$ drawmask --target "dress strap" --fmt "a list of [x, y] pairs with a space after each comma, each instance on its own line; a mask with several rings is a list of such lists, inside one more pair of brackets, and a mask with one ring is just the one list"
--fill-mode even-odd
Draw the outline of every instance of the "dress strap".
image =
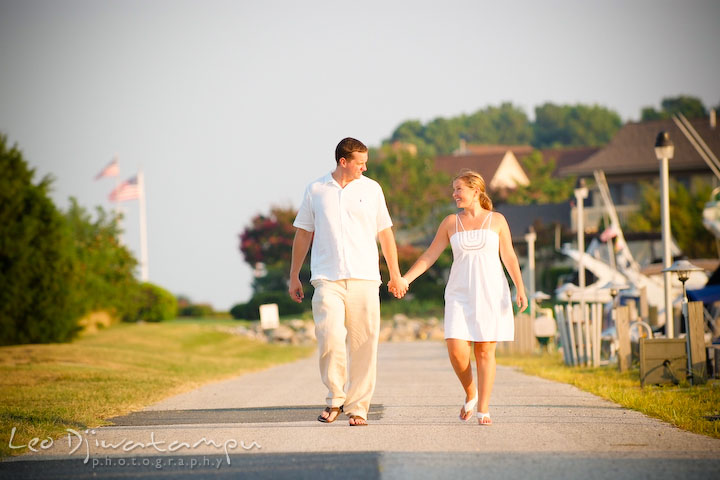
[[456, 233], [460, 232], [461, 230], [458, 228], [461, 227], [463, 232], [466, 230], [459, 217], [459, 214], [456, 214]]
[[492, 216], [493, 212], [491, 211], [485, 218], [482, 223], [480, 227], [480, 229], [484, 229], [486, 225], [487, 224], [491, 225], [491, 220], [489, 223], [489, 220]]

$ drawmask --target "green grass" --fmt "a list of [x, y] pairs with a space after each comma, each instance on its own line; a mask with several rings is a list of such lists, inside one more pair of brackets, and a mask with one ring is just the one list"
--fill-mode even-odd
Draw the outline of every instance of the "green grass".
[[712, 380], [703, 385], [691, 386], [687, 384], [640, 387], [639, 371], [635, 369], [621, 374], [615, 366], [591, 367], [571, 367], [565, 366], [559, 354], [530, 355], [497, 355], [498, 364], [518, 367], [522, 372], [544, 378], [574, 385], [580, 389], [597, 395], [630, 409], [636, 410], [650, 416], [670, 423], [682, 429], [720, 439], [720, 421], [713, 421], [705, 418], [720, 415], [720, 382]]
[[24, 452], [9, 449], [10, 431], [16, 426], [14, 445], [25, 444], [32, 438], [57, 437], [69, 428], [79, 429], [107, 424], [106, 419], [140, 409], [167, 397], [194, 389], [203, 384], [297, 359], [309, 355], [315, 347], [268, 345], [219, 331], [217, 326], [238, 324], [225, 320], [184, 320], [160, 324], [120, 324], [91, 335], [85, 335], [71, 343], [0, 347], [0, 456]]

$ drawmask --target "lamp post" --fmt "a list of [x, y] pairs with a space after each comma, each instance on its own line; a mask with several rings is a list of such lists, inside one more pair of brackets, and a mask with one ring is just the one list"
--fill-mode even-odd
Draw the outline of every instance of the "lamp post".
[[694, 383], [692, 369], [692, 362], [691, 353], [689, 320], [688, 307], [688, 301], [686, 291], [685, 283], [689, 278], [691, 272], [696, 271], [702, 271], [703, 269], [694, 265], [690, 262], [686, 260], [677, 260], [670, 267], [663, 269], [664, 273], [669, 275], [673, 272], [677, 274], [679, 279], [682, 284], [683, 293], [682, 298], [682, 306], [681, 311], [685, 327], [686, 337], [687, 367], [689, 376], [692, 384]]
[[616, 298], [621, 290], [625, 290], [629, 288], [629, 286], [625, 284], [618, 283], [611, 281], [599, 288], [608, 290], [612, 298], [612, 305], [611, 316], [614, 322], [615, 321], [616, 315], [615, 311], [616, 307]]
[[577, 210], [577, 240], [579, 256], [578, 265], [578, 286], [583, 294], [581, 297], [581, 311], [583, 316], [585, 311], [584, 290], [586, 286], [586, 281], [584, 263], [584, 254], [585, 250], [584, 239], [584, 201], [588, 196], [588, 190], [586, 187], [584, 179], [580, 179], [578, 183], [578, 188], [573, 189], [576, 200]]
[[[528, 245], [528, 254], [529, 292], [530, 298], [534, 298], [536, 285], [535, 284], [535, 246], [536, 234], [533, 227], [531, 226], [528, 233], [524, 237]], [[536, 305], [533, 300], [530, 304], [530, 315], [532, 320], [534, 321], [536, 317]]]
[[655, 145], [655, 154], [660, 163], [661, 205], [661, 220], [663, 252], [663, 263], [665, 318], [665, 328], [667, 338], [674, 338], [674, 323], [671, 293], [671, 273], [667, 269], [671, 266], [672, 258], [670, 248], [671, 244], [669, 202], [669, 160], [672, 159], [674, 152], [674, 146], [669, 137], [668, 132], [662, 131], [657, 134]]

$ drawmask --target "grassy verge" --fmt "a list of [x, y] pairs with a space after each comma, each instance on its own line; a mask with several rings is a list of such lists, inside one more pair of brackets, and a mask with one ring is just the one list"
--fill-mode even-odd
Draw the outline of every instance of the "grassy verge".
[[188, 391], [208, 382], [294, 360], [309, 355], [314, 348], [264, 344], [221, 332], [217, 328], [218, 322], [181, 321], [162, 324], [121, 324], [66, 344], [52, 344], [0, 347], [0, 456], [21, 452], [9, 448], [11, 429], [17, 427], [13, 445], [24, 445], [32, 438], [44, 439], [65, 433], [67, 428], [79, 429], [107, 424], [105, 419], [133, 411], [172, 395]]
[[691, 386], [688, 384], [640, 387], [639, 373], [636, 369], [625, 373], [620, 373], [615, 366], [595, 367], [566, 367], [559, 354], [547, 354], [539, 356], [498, 355], [497, 359], [499, 364], [518, 367], [522, 372], [544, 378], [574, 385], [582, 390], [598, 395], [624, 407], [639, 411], [647, 415], [673, 424], [682, 429], [720, 439], [720, 421], [709, 420], [708, 417], [720, 415], [720, 381], [711, 381], [704, 385]]

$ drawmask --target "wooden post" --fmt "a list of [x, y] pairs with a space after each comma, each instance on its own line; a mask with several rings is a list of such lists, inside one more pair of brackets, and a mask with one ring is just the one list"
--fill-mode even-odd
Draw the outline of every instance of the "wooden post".
[[585, 365], [588, 366], [592, 365], [592, 350], [591, 333], [592, 333], [590, 321], [590, 311], [592, 304], [585, 304], [583, 312], [583, 317], [585, 329], [585, 350], [586, 356], [585, 361]]
[[563, 306], [559, 305], [555, 305], [555, 313], [558, 332], [560, 336], [560, 340], [562, 344], [563, 350], [563, 358], [566, 365], [571, 365], [569, 350], [569, 341], [567, 336], [566, 323], [565, 315]]
[[640, 316], [645, 323], [649, 323], [649, 307], [647, 299], [647, 287], [643, 286], [639, 288], [640, 294]]
[[567, 313], [566, 317], [568, 330], [569, 344], [569, 348], [571, 360], [571, 365], [575, 366], [578, 365], [577, 356], [577, 352], [575, 340], [574, 329], [574, 313], [572, 304], [568, 304], [566, 308]]
[[705, 383], [707, 379], [706, 356], [706, 351], [704, 333], [704, 322], [703, 305], [701, 301], [688, 302], [688, 331], [689, 345], [688, 354], [690, 359], [691, 375], [691, 381], [693, 385]]
[[584, 304], [580, 304], [575, 305], [573, 312], [574, 330], [577, 347], [577, 365], [586, 365], [586, 355], [584, 341], [583, 326], [582, 309]]
[[600, 363], [601, 328], [602, 320], [602, 303], [594, 303], [592, 313], [593, 348], [593, 367], [599, 367]]
[[617, 355], [618, 355], [618, 365], [620, 372], [625, 372], [630, 368], [631, 362], [631, 350], [629, 334], [629, 320], [630, 316], [629, 307], [625, 306], [616, 307], [616, 329], [619, 343]]

